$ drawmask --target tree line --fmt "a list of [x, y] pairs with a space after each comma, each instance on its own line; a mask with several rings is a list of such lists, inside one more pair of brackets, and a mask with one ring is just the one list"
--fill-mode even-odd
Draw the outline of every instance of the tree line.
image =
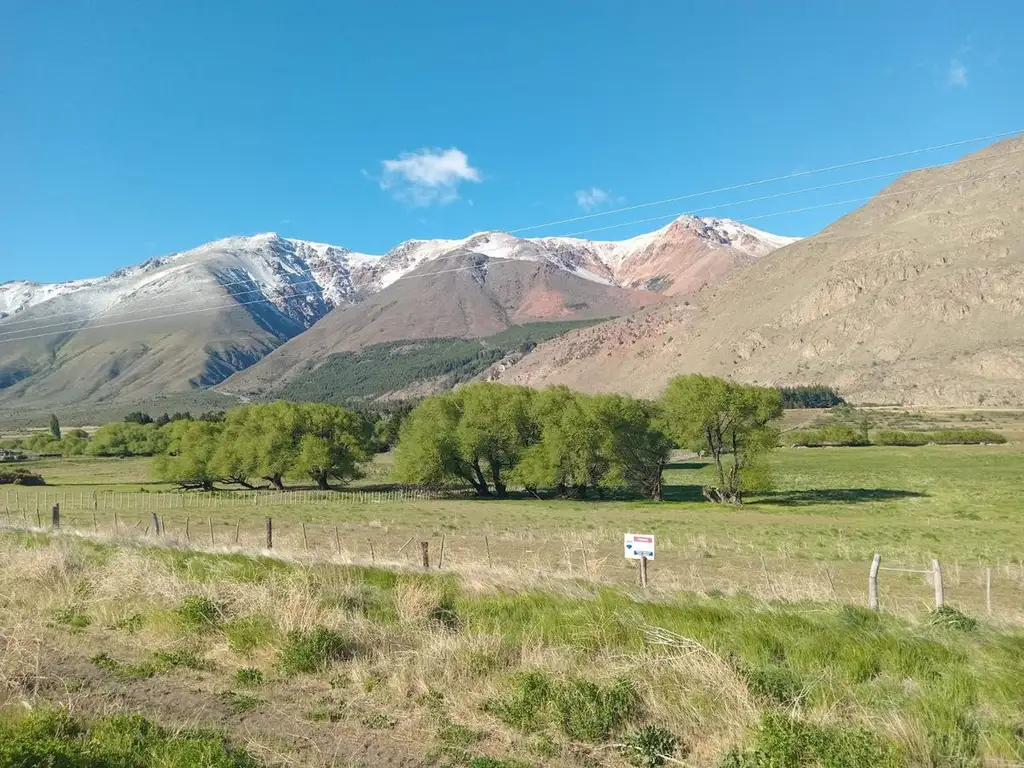
[[779, 433], [774, 421], [782, 414], [782, 399], [778, 390], [739, 384], [712, 377], [695, 375], [673, 378], [661, 398], [651, 402], [618, 395], [588, 395], [557, 386], [540, 391], [494, 383], [475, 383], [445, 394], [428, 397], [412, 411], [400, 431], [395, 457], [395, 475], [401, 482], [438, 487], [466, 485], [480, 496], [506, 496], [510, 483], [522, 486], [533, 497], [545, 492], [556, 496], [582, 498], [623, 488], [653, 500], [663, 497], [662, 477], [672, 447], [688, 448], [711, 457], [718, 484], [704, 488], [704, 497], [716, 502], [741, 502], [744, 491], [766, 487], [768, 480], [763, 458], [777, 443]]

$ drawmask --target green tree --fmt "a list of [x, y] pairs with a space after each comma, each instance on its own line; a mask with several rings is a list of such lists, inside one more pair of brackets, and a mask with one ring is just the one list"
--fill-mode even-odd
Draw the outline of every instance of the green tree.
[[603, 443], [595, 399], [560, 386], [546, 389], [533, 396], [532, 417], [539, 428], [539, 441], [526, 448], [514, 472], [514, 479], [523, 484], [531, 495], [539, 496], [539, 488], [554, 488], [557, 494], [585, 498], [589, 487], [601, 494], [612, 463]]
[[475, 466], [461, 456], [456, 433], [461, 412], [452, 393], [427, 398], [411, 412], [401, 428], [395, 455], [395, 477], [401, 482], [438, 488], [457, 482], [464, 482], [472, 486], [479, 495], [488, 495], [488, 485], [482, 469], [477, 462]]
[[743, 385], [717, 378], [700, 375], [675, 377], [669, 384], [662, 398], [666, 430], [679, 446], [705, 452], [711, 457], [715, 465], [718, 485], [704, 488], [704, 496], [714, 502], [742, 503], [744, 490], [757, 490], [766, 486], [769, 479], [763, 459], [778, 443], [779, 432], [774, 422], [782, 415], [782, 398], [778, 390]]
[[168, 441], [166, 433], [151, 424], [142, 425], [135, 423], [113, 423], [99, 427], [89, 444], [88, 451], [91, 455], [108, 456], [150, 456], [166, 451]]
[[51, 414], [49, 421], [49, 430], [53, 440], [60, 441], [61, 439], [61, 428], [59, 420], [56, 414]]
[[166, 427], [168, 442], [166, 452], [156, 456], [153, 465], [153, 473], [157, 479], [178, 484], [185, 488], [200, 488], [212, 491], [217, 475], [212, 466], [212, 460], [219, 446], [222, 430], [221, 425], [217, 423], [198, 421], [182, 421]]
[[515, 467], [525, 451], [538, 438], [538, 428], [531, 415], [532, 390], [491, 383], [475, 383], [443, 395], [428, 398], [413, 410], [402, 429], [396, 455], [396, 476], [405, 482], [438, 486], [460, 481], [470, 484], [480, 496], [505, 496], [507, 492], [507, 474]]
[[368, 423], [356, 413], [337, 406], [314, 404], [299, 405], [300, 436], [292, 470], [309, 476], [321, 490], [329, 489], [330, 480], [334, 479], [343, 484], [362, 475], [360, 464], [370, 459], [371, 447], [371, 436]]
[[606, 476], [605, 484], [622, 486], [657, 501], [663, 499], [663, 472], [673, 446], [660, 425], [660, 411], [655, 404], [619, 395], [601, 395], [594, 398], [597, 429], [602, 441], [601, 451], [610, 461], [610, 470]]

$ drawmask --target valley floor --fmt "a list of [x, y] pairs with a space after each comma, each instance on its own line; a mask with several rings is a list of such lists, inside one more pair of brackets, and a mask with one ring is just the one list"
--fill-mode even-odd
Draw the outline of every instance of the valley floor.
[[[211, 727], [261, 765], [374, 766], [688, 765], [739, 768], [820, 765], [839, 767], [1012, 765], [1024, 762], [1024, 617], [1019, 500], [1024, 489], [1024, 445], [781, 449], [774, 458], [777, 489], [738, 508], [714, 507], [698, 499], [710, 468], [696, 459], [676, 462], [666, 475], [669, 502], [405, 499], [386, 487], [387, 457], [353, 493], [316, 495], [310, 491], [181, 494], [149, 480], [147, 459], [67, 459], [32, 463], [50, 484], [43, 488], [0, 489], [0, 595], [0, 736], [40, 727], [24, 721], [26, 707], [66, 707], [85, 725], [116, 712], [139, 711], [176, 735]], [[934, 557], [942, 562], [947, 609], [935, 614], [930, 575], [885, 571], [880, 578], [881, 613], [866, 610], [868, 565], [877, 551], [884, 565], [926, 570]], [[636, 570], [622, 558], [622, 533], [656, 533], [658, 550], [647, 591], [635, 586]], [[62, 504], [62, 531], [48, 532], [47, 514], [52, 503]], [[210, 758], [161, 764], [240, 766]], [[274, 550], [264, 552], [266, 517], [273, 518]], [[419, 541], [428, 541], [431, 571], [421, 570]], [[163, 521], [163, 537], [146, 530], [155, 514]]]

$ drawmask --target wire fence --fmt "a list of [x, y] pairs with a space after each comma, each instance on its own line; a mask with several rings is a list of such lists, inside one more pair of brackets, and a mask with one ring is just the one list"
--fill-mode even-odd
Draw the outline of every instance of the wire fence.
[[212, 491], [122, 492], [110, 491], [94, 492], [55, 490], [4, 490], [4, 507], [8, 512], [45, 515], [56, 503], [65, 511], [128, 512], [149, 512], [180, 509], [208, 510], [253, 507], [291, 507], [316, 504], [323, 505], [378, 504], [443, 498], [443, 493], [421, 489], [398, 487], [397, 488], [345, 491], [304, 489], [277, 491], [257, 490], [235, 491]]
[[[473, 533], [411, 525], [345, 521], [284, 511], [283, 493], [273, 496], [283, 516], [275, 517], [273, 508], [261, 509], [261, 494], [228, 508], [211, 504], [209, 496], [184, 494], [164, 506], [155, 505], [163, 494], [98, 494], [94, 506], [91, 494], [52, 494], [35, 497], [21, 494], [5, 507], [0, 525], [12, 530], [83, 535], [100, 539], [200, 551], [262, 554], [309, 563], [337, 563], [452, 572], [498, 584], [533, 585], [580, 582], [622, 586], [640, 584], [637, 562], [624, 559], [622, 533], [606, 530], [546, 532], [482, 531]], [[649, 563], [650, 589], [662, 595], [685, 591], [714, 597], [741, 594], [764, 600], [830, 602], [864, 606], [908, 616], [921, 616], [932, 610], [941, 591], [942, 601], [972, 615], [1003, 623], [1024, 625], [1024, 563], [944, 562], [938, 591], [934, 560], [923, 556], [919, 562], [888, 562], [874, 569], [872, 559], [820, 560], [788, 554], [716, 550], [701, 535], [689, 540], [659, 536], [656, 559]], [[295, 503], [373, 504], [404, 498], [397, 492], [320, 493], [300, 491], [288, 492]]]

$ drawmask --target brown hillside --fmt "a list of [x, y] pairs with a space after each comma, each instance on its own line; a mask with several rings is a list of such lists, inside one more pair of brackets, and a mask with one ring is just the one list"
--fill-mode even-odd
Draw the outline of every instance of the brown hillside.
[[656, 294], [602, 284], [576, 276], [548, 262], [495, 260], [469, 251], [456, 257], [426, 264], [359, 304], [330, 312], [306, 332], [288, 342], [251, 367], [229, 378], [219, 389], [239, 394], [258, 393], [274, 389], [301, 372], [312, 370], [333, 353], [356, 350], [370, 344], [407, 339], [457, 337], [468, 338], [491, 336], [513, 325], [549, 320], [596, 319], [618, 316], [663, 299]]
[[656, 395], [673, 375], [696, 371], [748, 381], [774, 384], [829, 383], [854, 401], [917, 404], [1024, 404], [1024, 139], [1017, 136], [950, 165], [909, 174], [818, 235], [783, 248], [699, 294], [561, 337], [542, 345], [501, 375], [504, 380], [537, 385], [564, 383], [584, 389]]

